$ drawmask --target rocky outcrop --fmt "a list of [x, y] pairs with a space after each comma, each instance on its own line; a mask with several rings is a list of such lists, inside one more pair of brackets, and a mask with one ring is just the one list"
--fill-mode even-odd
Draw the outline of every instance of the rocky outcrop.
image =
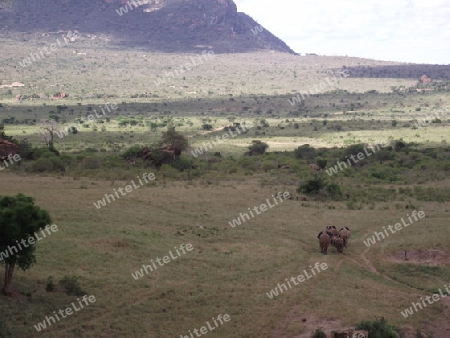
[[424, 84], [428, 84], [433, 82], [432, 78], [429, 76], [425, 74], [423, 75], [422, 75], [419, 81], [420, 83]]
[[0, 139], [0, 160], [3, 160], [7, 158], [10, 154], [12, 155], [19, 154], [19, 147], [15, 144], [11, 142], [4, 140]]
[[[287, 45], [244, 13], [239, 12], [233, 0], [65, 0], [55, 7], [54, 0], [17, 0], [14, 10], [16, 15], [0, 10], [0, 21], [9, 30], [23, 32], [34, 32], [77, 31], [81, 37], [104, 34], [112, 38], [111, 42], [120, 45], [144, 47], [154, 52], [200, 52], [210, 50], [216, 53], [238, 53], [259, 50], [272, 50], [289, 53], [294, 53]], [[255, 27], [260, 27], [255, 35]]]

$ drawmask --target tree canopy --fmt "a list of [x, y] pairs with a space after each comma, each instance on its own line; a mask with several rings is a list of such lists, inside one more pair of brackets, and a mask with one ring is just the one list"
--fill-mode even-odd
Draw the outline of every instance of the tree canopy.
[[260, 155], [264, 154], [269, 146], [268, 144], [259, 140], [253, 140], [251, 145], [248, 147], [249, 151], [248, 154], [251, 156], [256, 155]]
[[174, 148], [176, 152], [180, 153], [188, 148], [189, 144], [189, 143], [186, 137], [180, 133], [175, 130], [175, 128], [170, 128], [165, 132], [163, 132], [160, 142], [160, 145], [170, 145]]
[[[7, 196], [0, 196], [0, 262], [5, 264], [5, 278], [2, 290], [4, 294], [8, 294], [12, 279], [14, 268], [17, 266], [23, 270], [29, 269], [36, 261], [35, 254], [35, 244], [21, 245], [22, 240], [26, 241], [42, 228], [51, 223], [51, 219], [48, 212], [34, 205], [34, 200], [30, 197], [18, 193], [15, 197]], [[11, 249], [15, 246], [15, 250]]]

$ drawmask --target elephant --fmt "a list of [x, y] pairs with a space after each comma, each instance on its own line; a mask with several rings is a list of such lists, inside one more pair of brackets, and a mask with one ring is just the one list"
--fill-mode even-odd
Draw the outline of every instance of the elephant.
[[351, 234], [351, 232], [349, 228], [347, 227], [342, 227], [339, 231], [339, 236], [343, 239], [344, 243], [344, 247], [347, 247], [348, 239], [350, 238]]
[[321, 251], [324, 255], [327, 255], [327, 250], [331, 240], [331, 237], [329, 233], [322, 231], [318, 234], [317, 238], [319, 239], [319, 243]]
[[326, 229], [326, 231], [332, 234], [332, 238], [333, 236], [337, 236], [339, 235], [339, 231], [337, 230], [336, 226], [327, 226]]
[[338, 253], [343, 253], [344, 242], [342, 238], [338, 236], [333, 236], [331, 239], [331, 244], [335, 247], [336, 247]]

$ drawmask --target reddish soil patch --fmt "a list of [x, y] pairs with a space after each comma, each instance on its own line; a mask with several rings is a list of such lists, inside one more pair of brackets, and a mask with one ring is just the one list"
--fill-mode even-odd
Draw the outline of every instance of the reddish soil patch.
[[406, 253], [406, 260], [405, 257], [405, 251], [397, 251], [391, 254], [388, 259], [395, 262], [405, 262], [410, 263], [425, 264], [437, 266], [446, 265], [450, 264], [450, 254], [442, 251], [436, 250], [428, 250], [424, 251], [414, 250], [407, 250]]

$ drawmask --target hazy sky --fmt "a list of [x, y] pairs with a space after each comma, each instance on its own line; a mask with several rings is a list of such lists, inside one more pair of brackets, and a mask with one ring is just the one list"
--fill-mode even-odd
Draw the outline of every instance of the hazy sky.
[[347, 55], [381, 60], [439, 64], [450, 64], [450, 0], [260, 0], [234, 0], [238, 7], [238, 11], [245, 12], [274, 34], [283, 40], [297, 53], [316, 53], [322, 55]]

